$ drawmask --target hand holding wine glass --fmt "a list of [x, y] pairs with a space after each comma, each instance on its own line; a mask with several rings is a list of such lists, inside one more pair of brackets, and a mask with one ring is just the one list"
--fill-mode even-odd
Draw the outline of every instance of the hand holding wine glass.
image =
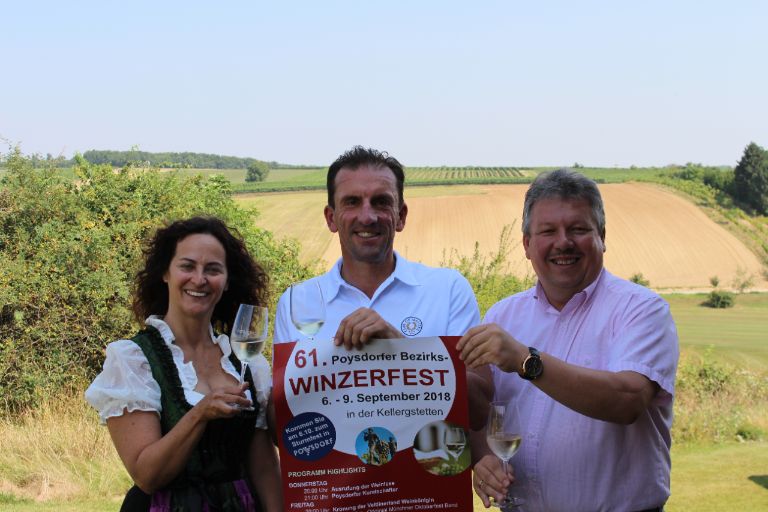
[[321, 288], [316, 279], [290, 285], [289, 293], [290, 311], [292, 321], [295, 327], [312, 341], [314, 341], [314, 336], [321, 328], [325, 321], [325, 304]]
[[[486, 426], [486, 440], [489, 448], [501, 460], [504, 473], [508, 473], [508, 463], [520, 447], [521, 439], [521, 431], [516, 408], [506, 402], [495, 401], [490, 404], [488, 420]], [[518, 506], [524, 504], [524, 500], [513, 496], [508, 490], [507, 495], [502, 502], [492, 501], [492, 505], [501, 508]]]
[[[240, 384], [245, 381], [245, 375], [248, 364], [254, 362], [255, 358], [261, 353], [268, 334], [268, 311], [266, 307], [245, 304], [241, 304], [236, 315], [230, 338], [230, 342], [233, 352], [241, 362]], [[253, 407], [243, 409], [253, 410]]]

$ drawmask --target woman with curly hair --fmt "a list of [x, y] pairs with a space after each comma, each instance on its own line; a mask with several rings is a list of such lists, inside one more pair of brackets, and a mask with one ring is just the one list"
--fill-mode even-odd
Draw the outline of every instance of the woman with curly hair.
[[[249, 365], [245, 384], [239, 385], [240, 362], [233, 356], [226, 334], [219, 334], [231, 329], [239, 304], [267, 305], [267, 275], [253, 259], [241, 239], [235, 236], [221, 220], [204, 216], [177, 221], [157, 231], [145, 251], [145, 265], [136, 275], [133, 311], [136, 319], [147, 326], [134, 337], [109, 343], [104, 368], [85, 393], [87, 401], [99, 411], [101, 421], [106, 424], [121, 459], [135, 484], [123, 501], [122, 511], [282, 511], [282, 499], [278, 460], [266, 420], [269, 391], [269, 366], [263, 357], [261, 364]], [[244, 409], [253, 404], [255, 411]]]

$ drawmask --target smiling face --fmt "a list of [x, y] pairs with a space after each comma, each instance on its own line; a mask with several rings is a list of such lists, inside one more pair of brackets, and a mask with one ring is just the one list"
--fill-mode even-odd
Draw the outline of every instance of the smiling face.
[[408, 206], [399, 202], [395, 176], [389, 168], [364, 165], [355, 170], [342, 168], [335, 177], [334, 207], [326, 206], [325, 216], [328, 227], [334, 233], [338, 232], [344, 264], [362, 263], [375, 264], [385, 264], [392, 261], [394, 237], [396, 232], [403, 231]]
[[562, 308], [572, 296], [589, 286], [598, 276], [603, 266], [603, 256], [605, 246], [588, 201], [580, 199], [562, 199], [558, 197], [549, 197], [538, 200], [531, 209], [529, 234], [523, 236], [523, 242], [526, 255], [533, 267], [550, 303], [558, 309]]
[[227, 287], [228, 275], [226, 264], [226, 251], [220, 242], [211, 234], [192, 234], [177, 242], [175, 253], [163, 278], [167, 284], [169, 293], [168, 315], [210, 318], [216, 305], [219, 301]]

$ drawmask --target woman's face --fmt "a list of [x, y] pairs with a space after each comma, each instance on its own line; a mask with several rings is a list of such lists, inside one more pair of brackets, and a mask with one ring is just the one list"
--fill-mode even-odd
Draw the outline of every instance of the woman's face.
[[226, 265], [226, 251], [220, 242], [211, 234], [192, 234], [177, 242], [175, 253], [163, 278], [168, 285], [169, 295], [169, 313], [195, 317], [211, 317], [215, 306], [221, 298], [228, 285], [228, 273]]

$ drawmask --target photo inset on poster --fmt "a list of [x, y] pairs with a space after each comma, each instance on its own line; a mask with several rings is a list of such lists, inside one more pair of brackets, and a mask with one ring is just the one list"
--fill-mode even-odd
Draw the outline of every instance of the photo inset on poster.
[[387, 429], [382, 427], [368, 427], [360, 432], [356, 438], [355, 447], [357, 455], [364, 463], [379, 466], [385, 464], [393, 458], [397, 450], [397, 442], [394, 434]]
[[465, 429], [458, 425], [443, 421], [437, 421], [428, 424], [419, 430], [414, 440], [413, 447], [414, 456], [424, 470], [432, 474], [446, 476], [459, 474], [468, 468], [471, 460], [468, 442], [468, 435]]

